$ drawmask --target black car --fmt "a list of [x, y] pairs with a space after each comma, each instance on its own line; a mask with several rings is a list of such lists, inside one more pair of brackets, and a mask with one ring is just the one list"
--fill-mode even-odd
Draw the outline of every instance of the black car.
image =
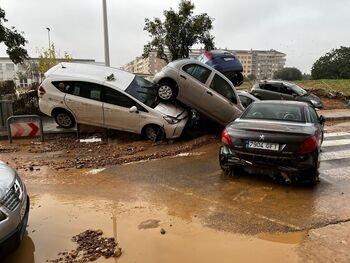
[[198, 57], [198, 60], [207, 65], [215, 69], [223, 74], [232, 82], [234, 86], [240, 86], [243, 82], [244, 78], [242, 73], [243, 71], [243, 67], [238, 58], [232, 53], [226, 50], [213, 50], [209, 51], [206, 51]]
[[278, 80], [262, 80], [256, 82], [253, 86], [250, 93], [261, 100], [287, 100], [300, 101], [307, 102], [315, 108], [322, 109], [323, 107], [322, 101], [315, 95], [309, 93], [297, 85], [291, 82]]
[[313, 107], [308, 104], [303, 102], [283, 101], [257, 101], [248, 106], [241, 116], [226, 127], [222, 133], [222, 145], [220, 149], [219, 159], [221, 167], [226, 173], [234, 174], [242, 169], [248, 173], [265, 174], [275, 178], [282, 176], [287, 183], [305, 181], [310, 181], [313, 183], [318, 180], [318, 172], [320, 148], [323, 140], [323, 130], [324, 120], [323, 115], [319, 117]]

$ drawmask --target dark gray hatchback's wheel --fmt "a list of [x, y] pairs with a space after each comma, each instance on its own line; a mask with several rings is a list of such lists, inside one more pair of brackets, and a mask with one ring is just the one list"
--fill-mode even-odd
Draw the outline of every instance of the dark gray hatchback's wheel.
[[54, 118], [57, 124], [61, 127], [66, 128], [70, 128], [74, 127], [75, 123], [75, 120], [71, 113], [70, 113], [67, 111], [62, 110], [62, 111], [57, 112], [54, 116]]
[[156, 125], [149, 125], [145, 127], [144, 131], [144, 135], [150, 140], [154, 142], [158, 140], [162, 140], [163, 139], [165, 134], [163, 128], [160, 127]]
[[173, 99], [177, 96], [177, 90], [176, 85], [173, 84], [168, 82], [161, 82], [163, 83], [159, 83], [157, 90], [157, 95], [161, 101], [167, 102], [172, 100]]

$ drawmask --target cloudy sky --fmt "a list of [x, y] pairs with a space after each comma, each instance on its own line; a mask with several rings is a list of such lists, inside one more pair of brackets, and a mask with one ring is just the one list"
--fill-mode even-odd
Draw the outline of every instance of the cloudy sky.
[[[215, 37], [215, 43], [217, 48], [240, 49], [275, 49], [287, 54], [287, 66], [294, 66], [308, 73], [314, 61], [319, 57], [332, 49], [342, 46], [350, 46], [350, 0], [266, 0], [262, 1], [254, 0], [193, 0], [196, 7], [195, 13], [207, 13], [214, 19], [214, 28], [212, 32]], [[46, 27], [51, 28], [51, 39], [62, 54], [65, 50], [75, 58], [90, 58], [100, 61], [104, 61], [102, 11], [102, 0], [0, 0], [0, 7], [6, 11], [6, 16], [9, 21], [6, 26], [14, 26], [23, 33], [28, 41], [27, 48], [30, 56], [34, 57], [38, 56], [38, 50], [49, 45]], [[148, 33], [143, 31], [145, 18], [162, 17], [163, 10], [171, 8], [177, 9], [179, 0], [130, 0], [126, 1], [116, 0], [107, 0], [111, 65], [118, 67], [123, 65], [142, 54], [143, 46], [148, 41]], [[0, 56], [6, 56], [4, 45], [0, 47]]]

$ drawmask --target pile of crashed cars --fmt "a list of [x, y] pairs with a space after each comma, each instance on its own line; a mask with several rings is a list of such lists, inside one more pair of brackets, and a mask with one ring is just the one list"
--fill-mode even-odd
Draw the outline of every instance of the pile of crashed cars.
[[323, 108], [321, 100], [293, 83], [279, 80], [269, 80], [257, 81], [250, 92], [236, 91], [235, 87], [243, 83], [243, 67], [235, 55], [225, 50], [205, 51], [198, 59], [182, 59], [171, 62], [158, 73], [151, 82], [141, 77], [115, 68], [84, 64], [62, 63], [55, 66], [46, 72], [44, 81], [38, 89], [40, 110], [47, 115], [52, 116], [61, 127], [70, 128], [79, 123], [142, 134], [151, 140], [172, 139], [180, 137], [187, 124], [193, 121], [195, 114], [213, 121], [223, 126], [227, 126], [222, 133], [222, 144], [219, 157], [221, 167], [225, 173], [234, 175], [243, 169], [245, 172], [266, 174], [272, 177], [283, 177], [287, 183], [303, 181], [317, 182], [320, 149], [323, 138], [324, 117], [318, 115], [315, 108]]

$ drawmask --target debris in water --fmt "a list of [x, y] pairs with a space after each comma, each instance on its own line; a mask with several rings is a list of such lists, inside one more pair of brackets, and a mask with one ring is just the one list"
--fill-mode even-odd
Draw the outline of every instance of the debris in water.
[[68, 252], [66, 251], [58, 253], [59, 258], [52, 260], [47, 260], [47, 262], [62, 263], [79, 263], [91, 261], [94, 261], [103, 256], [107, 259], [107, 258], [114, 257], [116, 258], [121, 256], [122, 252], [122, 248], [118, 247], [118, 243], [116, 242], [114, 238], [108, 238], [102, 237], [103, 231], [101, 230], [86, 230], [78, 235], [72, 237], [73, 242], [77, 243], [78, 247], [75, 249]]

